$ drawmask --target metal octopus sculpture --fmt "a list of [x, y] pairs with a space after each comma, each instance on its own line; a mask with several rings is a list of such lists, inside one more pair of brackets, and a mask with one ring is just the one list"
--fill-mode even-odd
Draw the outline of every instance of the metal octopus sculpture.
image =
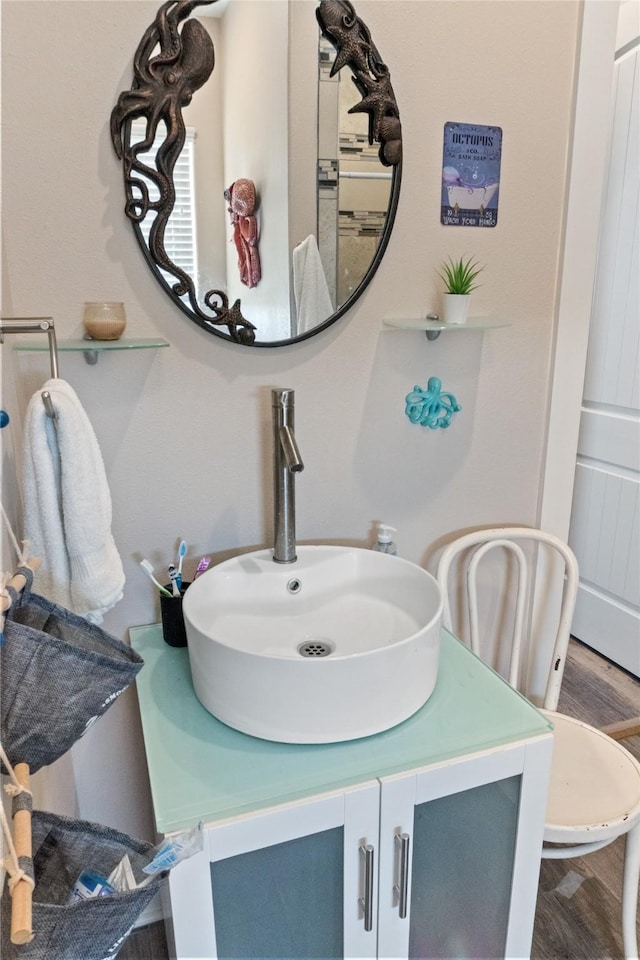
[[261, 279], [261, 266], [258, 248], [258, 224], [255, 216], [256, 204], [256, 191], [254, 181], [247, 179], [237, 179], [225, 192], [225, 199], [229, 202], [228, 210], [234, 231], [233, 238], [238, 256], [238, 266], [241, 282], [249, 288], [255, 287]]
[[369, 143], [380, 142], [379, 159], [385, 166], [393, 166], [400, 163], [402, 156], [402, 135], [398, 109], [387, 66], [383, 63], [366, 26], [356, 14], [352, 3], [347, 0], [321, 0], [316, 15], [322, 32], [336, 48], [337, 54], [331, 72], [332, 77], [347, 64], [354, 73], [353, 81], [363, 98], [359, 103], [350, 108], [349, 113], [369, 113]]
[[[240, 343], [253, 344], [256, 327], [243, 317], [239, 299], [230, 308], [227, 295], [221, 290], [208, 290], [203, 299], [210, 316], [199, 305], [193, 279], [169, 258], [164, 245], [165, 230], [175, 204], [174, 168], [185, 142], [185, 127], [182, 110], [212, 74], [215, 61], [213, 44], [205, 28], [196, 20], [188, 20], [180, 31], [179, 26], [196, 7], [208, 4], [214, 0], [168, 0], [160, 8], [154, 22], [145, 31], [134, 58], [134, 80], [130, 90], [122, 92], [111, 115], [111, 137], [116, 154], [123, 164], [127, 201], [124, 213], [137, 226], [151, 213], [155, 214], [148, 241], [148, 255], [154, 266], [177, 278], [171, 289], [177, 299], [187, 296], [197, 322], [207, 330], [216, 325], [226, 325], [231, 338]], [[160, 122], [166, 125], [166, 136], [157, 153], [155, 168], [139, 159], [152, 147]], [[128, 135], [130, 120], [146, 118], [146, 135], [142, 141], [132, 144]], [[158, 199], [151, 199], [148, 185], [150, 181], [158, 190]]]

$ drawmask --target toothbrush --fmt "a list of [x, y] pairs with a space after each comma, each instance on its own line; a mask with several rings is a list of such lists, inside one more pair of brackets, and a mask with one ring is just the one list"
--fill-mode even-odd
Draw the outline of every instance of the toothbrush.
[[156, 580], [151, 563], [148, 560], [144, 559], [140, 561], [140, 565], [150, 579], [157, 587], [162, 595], [171, 598], [172, 594]]
[[181, 588], [182, 584], [182, 569], [183, 561], [187, 551], [187, 545], [185, 540], [182, 540], [179, 545], [178, 556], [179, 560], [178, 561], [177, 575], [178, 588]]
[[178, 571], [174, 564], [170, 564], [168, 568], [168, 574], [171, 581], [173, 597], [180, 597], [180, 585], [178, 581], [179, 576]]
[[194, 580], [199, 576], [207, 569], [211, 562], [210, 558], [205, 556], [200, 559], [197, 566], [194, 577]]

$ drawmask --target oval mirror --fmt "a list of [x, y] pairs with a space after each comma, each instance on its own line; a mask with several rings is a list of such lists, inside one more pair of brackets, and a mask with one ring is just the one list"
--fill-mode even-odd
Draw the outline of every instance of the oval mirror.
[[164, 2], [139, 43], [134, 59], [134, 80], [130, 90], [122, 92], [111, 114], [111, 141], [123, 164], [127, 213], [151, 270], [174, 302], [198, 325], [222, 338], [247, 345], [278, 346], [306, 339], [333, 323], [353, 305], [372, 278], [387, 245], [397, 206], [401, 175], [401, 126], [390, 77], [366, 26], [348, 0], [270, 0], [171, 0]]

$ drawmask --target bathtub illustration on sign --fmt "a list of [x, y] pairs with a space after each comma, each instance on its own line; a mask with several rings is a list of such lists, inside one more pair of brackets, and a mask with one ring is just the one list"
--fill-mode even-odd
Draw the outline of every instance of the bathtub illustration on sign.
[[481, 187], [470, 187], [459, 181], [450, 184], [445, 181], [448, 203], [457, 212], [461, 210], [476, 210], [485, 211], [493, 199], [500, 184], [496, 183], [489, 183]]
[[485, 182], [480, 171], [476, 169], [469, 171], [459, 171], [453, 167], [444, 167], [443, 172], [443, 184], [447, 193], [448, 203], [457, 212], [462, 209], [484, 212], [489, 206], [499, 187], [499, 182]]

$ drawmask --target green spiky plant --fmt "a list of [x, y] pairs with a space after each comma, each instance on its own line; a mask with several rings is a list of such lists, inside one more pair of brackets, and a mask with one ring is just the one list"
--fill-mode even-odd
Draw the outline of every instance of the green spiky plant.
[[441, 269], [437, 272], [445, 284], [448, 293], [453, 294], [468, 295], [480, 285], [475, 280], [484, 268], [470, 257], [466, 258], [462, 257], [454, 261], [451, 257], [443, 263]]

